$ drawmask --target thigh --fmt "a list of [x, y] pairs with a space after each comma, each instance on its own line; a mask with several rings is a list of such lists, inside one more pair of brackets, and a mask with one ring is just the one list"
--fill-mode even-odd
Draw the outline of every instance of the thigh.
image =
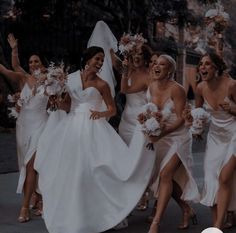
[[181, 160], [179, 158], [177, 154], [174, 154], [171, 158], [163, 168], [161, 172], [161, 176], [164, 175], [171, 175], [173, 177], [175, 172], [181, 164]]
[[225, 165], [222, 169], [220, 175], [221, 180], [225, 181], [230, 180], [233, 176], [234, 171], [236, 168], [236, 157], [233, 155], [230, 159]]

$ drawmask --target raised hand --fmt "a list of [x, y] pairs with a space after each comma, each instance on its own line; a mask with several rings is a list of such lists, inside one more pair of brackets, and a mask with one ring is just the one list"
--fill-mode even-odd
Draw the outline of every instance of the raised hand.
[[18, 45], [17, 40], [11, 32], [10, 34], [9, 34], [7, 39], [9, 44], [12, 49], [17, 48]]

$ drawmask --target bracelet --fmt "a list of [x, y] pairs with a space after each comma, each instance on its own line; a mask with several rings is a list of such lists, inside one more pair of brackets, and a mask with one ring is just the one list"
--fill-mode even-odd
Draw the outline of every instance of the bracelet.
[[127, 74], [123, 74], [122, 77], [124, 79], [128, 80], [129, 78]]
[[18, 57], [16, 56], [18, 56], [18, 52], [12, 52], [12, 56]]

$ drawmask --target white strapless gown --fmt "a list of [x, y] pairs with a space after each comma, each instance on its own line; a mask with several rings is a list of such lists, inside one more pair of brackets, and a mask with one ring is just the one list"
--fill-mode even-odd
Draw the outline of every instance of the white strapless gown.
[[146, 91], [143, 91], [139, 92], [130, 94], [126, 94], [126, 102], [124, 110], [122, 114], [121, 119], [119, 126], [119, 134], [124, 141], [125, 141], [127, 145], [129, 145], [136, 127], [138, 123], [137, 118], [138, 114], [142, 112], [142, 108], [147, 102], [146, 95]]
[[[223, 167], [229, 160], [233, 155], [236, 156], [236, 118], [230, 114], [222, 110], [215, 110], [205, 101], [206, 110], [211, 114], [211, 121], [207, 138], [207, 142], [205, 158], [204, 165], [204, 188], [202, 196], [201, 203], [207, 206], [212, 206], [217, 203], [217, 194], [219, 186], [219, 176], [221, 171]], [[231, 201], [229, 206], [229, 210], [236, 210], [236, 171], [234, 172], [233, 191]]]
[[55, 129], [40, 139], [39, 145], [35, 162], [35, 168], [39, 173], [39, 188], [43, 195], [44, 209], [44, 219], [47, 227], [50, 233], [96, 233], [105, 231], [115, 226], [125, 218], [133, 209], [136, 205], [144, 191], [149, 181], [155, 157], [153, 151], [146, 150], [145, 146], [146, 142], [141, 131], [135, 135], [134, 141], [138, 143], [132, 143], [130, 150], [116, 132], [105, 119], [93, 120], [89, 119], [90, 115], [90, 109], [99, 111], [102, 106], [102, 98], [99, 92], [96, 88], [92, 87], [83, 90], [80, 76], [80, 72], [75, 72], [69, 76], [67, 87], [72, 100], [71, 112], [56, 125]]
[[17, 151], [18, 161], [20, 174], [17, 189], [17, 193], [21, 193], [23, 189], [24, 184], [26, 175], [26, 166], [29, 161], [32, 157], [36, 150], [38, 143], [39, 138], [43, 130], [48, 118], [48, 115], [46, 111], [47, 101], [48, 103], [48, 97], [44, 95], [38, 94], [31, 96], [32, 92], [30, 88], [26, 82], [21, 92], [21, 98], [26, 102], [21, 109], [20, 113], [16, 122], [16, 131]]

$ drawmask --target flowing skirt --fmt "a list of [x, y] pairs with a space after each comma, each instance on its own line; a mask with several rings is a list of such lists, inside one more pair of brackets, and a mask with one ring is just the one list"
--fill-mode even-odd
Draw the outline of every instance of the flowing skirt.
[[[236, 155], [236, 136], [235, 131], [233, 132], [220, 129], [216, 130], [214, 125], [211, 125], [208, 135], [206, 152], [204, 164], [204, 174], [205, 172], [204, 181], [204, 187], [201, 202], [203, 205], [210, 206], [217, 204], [217, 194], [219, 187], [219, 176], [222, 169], [225, 165], [229, 161], [231, 157]], [[229, 210], [236, 210], [236, 170], [233, 175], [233, 190], [232, 197], [229, 206]]]
[[93, 120], [89, 120], [89, 113], [77, 112], [72, 112], [60, 122], [54, 130], [40, 138], [39, 145], [35, 162], [35, 168], [39, 173], [39, 187], [43, 195], [44, 207], [44, 217], [46, 225], [50, 233], [96, 233], [105, 231], [115, 226], [121, 221], [133, 210], [143, 193], [149, 181], [155, 158], [155, 154], [151, 151], [146, 150], [145, 145], [146, 141], [141, 131], [134, 136], [132, 144], [129, 149], [116, 132], [105, 119]]
[[167, 135], [154, 144], [156, 152], [156, 159], [154, 171], [151, 181], [151, 188], [157, 198], [158, 194], [159, 186], [159, 177], [160, 173], [165, 166], [175, 154], [180, 158], [181, 164], [174, 175], [174, 180], [178, 183], [181, 188], [183, 192], [181, 198], [182, 200], [190, 201], [199, 202], [199, 194], [197, 185], [192, 175], [192, 170], [193, 162], [191, 150], [192, 139], [189, 130], [183, 127]]
[[36, 151], [38, 143], [39, 138], [44, 128], [48, 118], [46, 111], [40, 111], [42, 112], [35, 111], [31, 109], [22, 109], [16, 123], [16, 132], [17, 150], [18, 162], [20, 174], [18, 183], [17, 192], [18, 193], [22, 193], [23, 188], [26, 176], [26, 166]]

